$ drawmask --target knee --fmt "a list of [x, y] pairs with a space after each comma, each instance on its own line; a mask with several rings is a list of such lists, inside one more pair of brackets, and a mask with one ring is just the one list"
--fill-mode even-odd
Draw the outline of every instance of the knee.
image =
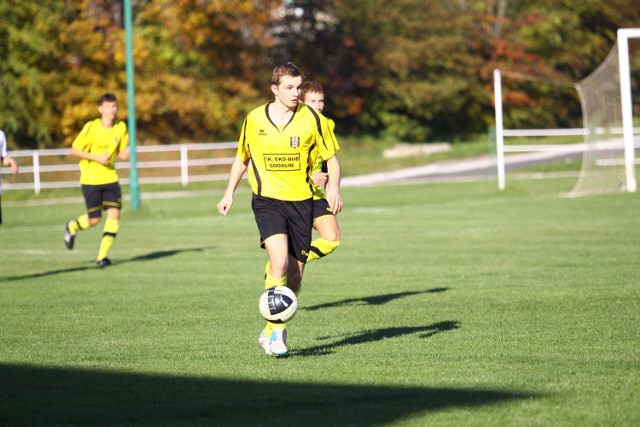
[[111, 209], [107, 209], [107, 217], [115, 220], [119, 220], [120, 218], [120, 209], [116, 208], [109, 208]]
[[334, 242], [338, 242], [339, 244], [340, 238], [340, 231], [336, 224], [335, 226], [327, 227], [323, 227], [323, 228], [319, 230], [320, 237], [328, 241]]
[[272, 259], [270, 259], [270, 270], [271, 276], [275, 278], [279, 278], [284, 277], [287, 271], [288, 267], [288, 257], [275, 257]]
[[88, 220], [89, 227], [93, 227], [100, 223], [101, 219], [101, 217], [89, 217]]

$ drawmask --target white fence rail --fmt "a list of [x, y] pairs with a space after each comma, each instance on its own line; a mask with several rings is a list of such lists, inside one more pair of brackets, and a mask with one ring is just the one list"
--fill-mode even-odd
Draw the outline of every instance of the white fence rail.
[[[191, 182], [225, 180], [228, 176], [228, 165], [232, 164], [237, 146], [237, 142], [214, 143], [181, 144], [150, 146], [138, 146], [136, 150], [138, 177], [139, 184], [181, 183], [185, 187]], [[79, 160], [70, 156], [70, 149], [47, 149], [45, 150], [21, 150], [11, 151], [10, 155], [16, 159], [20, 166], [19, 176], [11, 178], [9, 168], [2, 168], [2, 175], [8, 175], [3, 181], [3, 191], [33, 189], [37, 195], [44, 189], [75, 187], [79, 186]], [[128, 184], [129, 162], [117, 162], [116, 167], [119, 172], [121, 184]]]

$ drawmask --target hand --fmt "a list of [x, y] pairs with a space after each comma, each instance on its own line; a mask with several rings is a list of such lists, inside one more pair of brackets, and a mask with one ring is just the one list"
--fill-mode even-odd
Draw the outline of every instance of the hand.
[[107, 153], [102, 154], [97, 156], [96, 157], [95, 161], [101, 164], [106, 166], [110, 164], [110, 155]]
[[16, 175], [19, 171], [19, 167], [16, 161], [11, 157], [7, 157], [6, 160], [7, 165], [10, 166], [12, 175]]
[[343, 207], [343, 203], [338, 189], [334, 187], [328, 187], [326, 190], [326, 199], [329, 205], [330, 211], [335, 215], [342, 211]]
[[118, 158], [118, 160], [124, 161], [128, 161], [130, 158], [130, 150], [128, 146], [125, 150], [121, 151], [119, 151], [117, 156]]
[[233, 196], [231, 195], [224, 195], [220, 202], [217, 204], [217, 208], [220, 214], [221, 215], [226, 216], [229, 212], [233, 204]]
[[328, 173], [317, 172], [312, 174], [312, 178], [313, 182], [316, 186], [321, 187], [325, 185], [328, 179]]

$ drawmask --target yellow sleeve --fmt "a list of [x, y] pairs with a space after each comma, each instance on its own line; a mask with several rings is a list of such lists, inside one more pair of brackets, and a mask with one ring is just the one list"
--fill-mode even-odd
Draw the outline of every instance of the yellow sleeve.
[[125, 151], [129, 143], [129, 136], [126, 123], [122, 122], [120, 122], [124, 129], [123, 130], [123, 135], [120, 141], [119, 150], [119, 152]]
[[76, 148], [83, 151], [89, 151], [88, 146], [89, 142], [87, 138], [91, 127], [94, 121], [88, 121], [83, 127], [81, 131], [72, 143], [72, 147]]
[[333, 127], [330, 124], [329, 119], [327, 119], [323, 116], [320, 116], [324, 119], [321, 122], [323, 139], [323, 143], [319, 147], [319, 156], [325, 161], [334, 156], [340, 149], [337, 139], [333, 131]]
[[327, 119], [329, 126], [330, 130], [333, 132], [335, 132], [335, 121], [329, 118], [327, 118]]
[[249, 119], [248, 117], [244, 120], [243, 124], [239, 139], [237, 153], [246, 164], [250, 157], [249, 142], [247, 139], [247, 130]]

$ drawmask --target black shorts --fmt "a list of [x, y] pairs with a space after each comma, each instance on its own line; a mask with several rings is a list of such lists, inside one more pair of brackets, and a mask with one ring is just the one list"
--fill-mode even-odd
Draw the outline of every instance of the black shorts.
[[122, 205], [122, 195], [120, 186], [118, 182], [101, 185], [81, 185], [87, 209], [88, 216], [91, 218], [100, 218], [102, 210], [113, 208], [121, 209]]
[[289, 254], [299, 261], [305, 263], [310, 249], [312, 233], [313, 213], [313, 200], [295, 201], [283, 201], [259, 196], [254, 194], [252, 198], [252, 207], [260, 235], [260, 244], [264, 249], [264, 242], [267, 238], [276, 234], [287, 234], [288, 240]]
[[323, 216], [330, 215], [334, 215], [331, 211], [327, 199], [318, 199], [314, 200], [313, 219], [314, 221]]

